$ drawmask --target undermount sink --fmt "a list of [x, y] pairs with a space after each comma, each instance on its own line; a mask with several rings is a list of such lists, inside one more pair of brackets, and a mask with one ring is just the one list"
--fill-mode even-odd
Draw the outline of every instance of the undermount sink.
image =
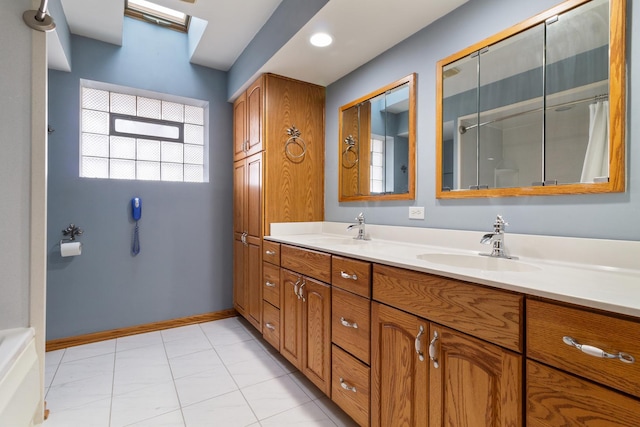
[[540, 268], [530, 264], [520, 262], [512, 259], [498, 258], [486, 256], [474, 255], [451, 254], [433, 253], [416, 255], [418, 259], [433, 263], [455, 267], [489, 271], [526, 272], [538, 271]]

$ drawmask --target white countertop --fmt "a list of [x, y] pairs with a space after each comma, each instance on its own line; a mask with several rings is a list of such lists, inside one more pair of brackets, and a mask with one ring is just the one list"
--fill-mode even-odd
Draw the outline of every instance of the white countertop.
[[[505, 248], [518, 260], [504, 260], [478, 256], [479, 252], [489, 252], [492, 247], [478, 243], [484, 232], [372, 225], [366, 224], [366, 231], [371, 240], [361, 241], [352, 239], [357, 230], [347, 231], [347, 223], [312, 222], [308, 223], [271, 223], [271, 236], [265, 236], [266, 240], [295, 245], [349, 257], [443, 276], [504, 289], [633, 316], [640, 318], [640, 242], [529, 235], [505, 234]], [[423, 256], [432, 260], [419, 259], [418, 255], [435, 254]], [[469, 268], [468, 261], [480, 266]], [[487, 269], [481, 267], [485, 262], [489, 264]]]

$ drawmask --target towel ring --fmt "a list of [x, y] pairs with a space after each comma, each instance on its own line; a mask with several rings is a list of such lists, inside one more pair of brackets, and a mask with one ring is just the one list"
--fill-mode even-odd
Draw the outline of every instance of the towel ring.
[[[285, 143], [284, 149], [287, 156], [293, 159], [298, 159], [303, 157], [306, 153], [306, 145], [304, 141], [300, 136], [301, 134], [299, 130], [294, 126], [290, 127], [292, 128], [287, 129], [287, 133], [290, 137]], [[297, 155], [293, 154], [290, 150], [290, 144], [298, 145], [302, 149], [301, 153]]]
[[[353, 167], [357, 164], [359, 160], [357, 151], [355, 149], [356, 142], [354, 136], [350, 135], [343, 141], [347, 146], [342, 153], [342, 159], [343, 167], [349, 169]], [[353, 154], [351, 159], [349, 153]]]

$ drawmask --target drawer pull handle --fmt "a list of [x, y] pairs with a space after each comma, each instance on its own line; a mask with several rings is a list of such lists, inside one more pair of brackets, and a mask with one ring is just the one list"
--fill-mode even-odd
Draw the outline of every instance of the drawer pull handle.
[[345, 279], [357, 280], [358, 279], [356, 274], [351, 275], [343, 271], [341, 271], [341, 277]]
[[275, 255], [276, 253], [275, 251], [267, 250], [265, 252], [266, 255], [271, 256]]
[[307, 281], [303, 280], [301, 285], [300, 286], [299, 291], [299, 295], [303, 302], [306, 302], [306, 299], [303, 292], [303, 289], [306, 284], [306, 282]]
[[276, 330], [274, 329], [276, 329], [274, 325], [269, 322], [268, 321], [265, 325], [266, 328], [271, 330], [274, 331]]
[[358, 329], [358, 326], [356, 322], [351, 323], [347, 321], [344, 317], [341, 317], [340, 320], [341, 324], [346, 327], [357, 329]]
[[422, 351], [422, 347], [421, 338], [424, 333], [424, 329], [422, 325], [420, 325], [418, 334], [417, 335], [415, 339], [415, 350], [417, 354], [420, 361], [424, 361], [424, 355]]
[[572, 337], [568, 336], [564, 336], [563, 339], [564, 343], [570, 346], [574, 347], [582, 352], [595, 357], [611, 359], [617, 359], [622, 362], [631, 364], [635, 362], [635, 358], [631, 355], [627, 353], [621, 352], [617, 354], [608, 353], [603, 350], [593, 346], [581, 344], [575, 341]]
[[299, 286], [302, 280], [302, 279], [300, 276], [296, 282], [295, 281], [294, 288], [294, 293], [297, 297], [299, 300], [301, 297], [301, 296], [299, 292]]
[[433, 363], [434, 368], [439, 368], [439, 363], [437, 357], [436, 343], [439, 337], [438, 332], [434, 330], [434, 334], [433, 338], [430, 343], [429, 348], [429, 356], [431, 360]]
[[276, 285], [274, 283], [267, 281], [266, 280], [265, 284], [267, 287], [274, 288]]
[[351, 386], [346, 383], [343, 378], [340, 377], [339, 379], [341, 387], [346, 390], [356, 393], [357, 391], [355, 386]]

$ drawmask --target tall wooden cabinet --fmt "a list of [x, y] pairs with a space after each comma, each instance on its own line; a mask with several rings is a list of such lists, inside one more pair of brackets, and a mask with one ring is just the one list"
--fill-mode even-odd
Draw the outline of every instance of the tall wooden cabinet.
[[234, 102], [233, 144], [234, 148], [234, 308], [261, 332], [262, 331], [263, 303], [262, 273], [263, 259], [262, 237], [270, 233], [270, 224], [274, 222], [319, 221], [324, 220], [324, 118], [325, 88], [296, 80], [265, 73], [253, 83]]

